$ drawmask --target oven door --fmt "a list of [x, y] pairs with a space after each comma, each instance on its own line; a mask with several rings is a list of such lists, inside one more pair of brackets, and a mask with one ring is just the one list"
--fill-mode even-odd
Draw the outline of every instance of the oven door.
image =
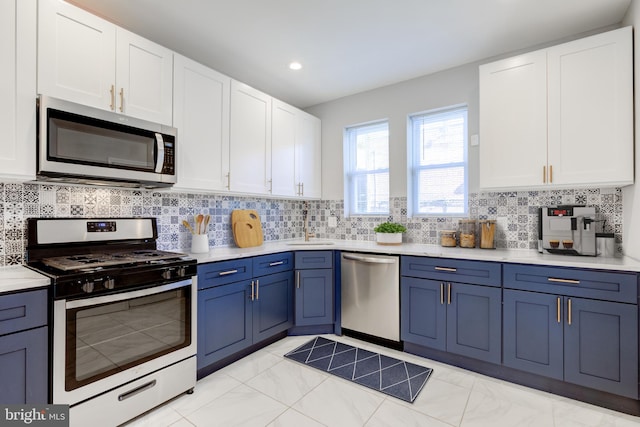
[[54, 300], [53, 353], [53, 403], [75, 404], [148, 374], [190, 357], [194, 357], [196, 353], [196, 293], [192, 278], [155, 287], [103, 296], [92, 297], [76, 300]]

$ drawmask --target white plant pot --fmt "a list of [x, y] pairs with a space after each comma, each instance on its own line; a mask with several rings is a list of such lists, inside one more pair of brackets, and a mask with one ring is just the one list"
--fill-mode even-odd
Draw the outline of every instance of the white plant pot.
[[398, 245], [402, 244], [402, 233], [376, 233], [376, 240], [378, 244], [385, 245]]

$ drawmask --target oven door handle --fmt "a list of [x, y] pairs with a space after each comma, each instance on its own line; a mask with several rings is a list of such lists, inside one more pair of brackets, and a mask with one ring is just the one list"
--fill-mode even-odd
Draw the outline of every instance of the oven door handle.
[[121, 301], [141, 297], [157, 294], [168, 291], [192, 285], [192, 279], [187, 279], [177, 282], [175, 282], [164, 285], [151, 287], [145, 289], [119, 293], [101, 296], [84, 298], [82, 299], [66, 301], [65, 305], [66, 309], [71, 309]]

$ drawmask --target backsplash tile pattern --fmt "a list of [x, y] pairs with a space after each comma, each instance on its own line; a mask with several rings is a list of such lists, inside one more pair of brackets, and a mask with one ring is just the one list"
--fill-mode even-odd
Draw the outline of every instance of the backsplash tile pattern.
[[[470, 211], [469, 218], [478, 220], [485, 219], [497, 220], [496, 247], [501, 248], [524, 249], [537, 249], [538, 206], [569, 204], [584, 204], [596, 207], [596, 212], [605, 220], [604, 231], [615, 233], [618, 252], [622, 252], [622, 192], [620, 188], [610, 189], [555, 190], [535, 191], [475, 193], [470, 194], [469, 207]], [[464, 219], [468, 217], [407, 217], [407, 198], [393, 198], [391, 215], [384, 217], [377, 216], [343, 218], [344, 204], [342, 200], [327, 200], [312, 202], [310, 208], [313, 229], [318, 237], [371, 241], [375, 240], [374, 225], [388, 220], [406, 225], [408, 230], [402, 240], [407, 242], [439, 244], [439, 231], [457, 229], [459, 219]], [[328, 219], [331, 215], [337, 218], [337, 227], [326, 227]]]
[[[24, 263], [26, 236], [26, 217], [128, 217], [151, 216], [158, 218], [158, 247], [165, 250], [188, 251], [191, 243], [190, 233], [181, 223], [185, 219], [193, 224], [193, 216], [199, 213], [210, 214], [209, 238], [211, 246], [234, 246], [230, 223], [231, 211], [235, 209], [256, 209], [261, 217], [265, 241], [301, 238], [303, 234], [304, 202], [269, 198], [195, 194], [170, 191], [139, 190], [53, 184], [0, 182], [0, 266]], [[605, 231], [615, 233], [618, 250], [622, 251], [622, 190], [589, 189], [585, 190], [559, 190], [515, 192], [478, 193], [470, 194], [470, 217], [476, 219], [494, 219], [498, 221], [497, 246], [503, 248], [535, 248], [537, 239], [537, 208], [544, 205], [565, 204], [584, 204], [595, 206], [606, 222]], [[456, 229], [459, 218], [447, 217], [407, 218], [407, 199], [402, 197], [391, 199], [392, 213], [387, 217], [360, 217], [344, 218], [344, 202], [340, 200], [311, 201], [308, 208], [310, 231], [322, 238], [375, 241], [375, 224], [388, 220], [405, 224], [408, 229], [404, 241], [439, 245], [439, 230]], [[329, 216], [337, 219], [337, 227], [327, 227]]]

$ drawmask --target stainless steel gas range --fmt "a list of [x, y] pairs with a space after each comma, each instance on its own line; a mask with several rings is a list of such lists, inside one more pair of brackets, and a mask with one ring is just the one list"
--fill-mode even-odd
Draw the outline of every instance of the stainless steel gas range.
[[196, 383], [196, 261], [178, 253], [156, 250], [157, 226], [155, 218], [59, 219], [28, 219], [27, 265], [51, 278], [52, 346], [52, 403], [70, 405], [70, 421], [72, 426], [116, 426], [184, 392], [191, 392]]

